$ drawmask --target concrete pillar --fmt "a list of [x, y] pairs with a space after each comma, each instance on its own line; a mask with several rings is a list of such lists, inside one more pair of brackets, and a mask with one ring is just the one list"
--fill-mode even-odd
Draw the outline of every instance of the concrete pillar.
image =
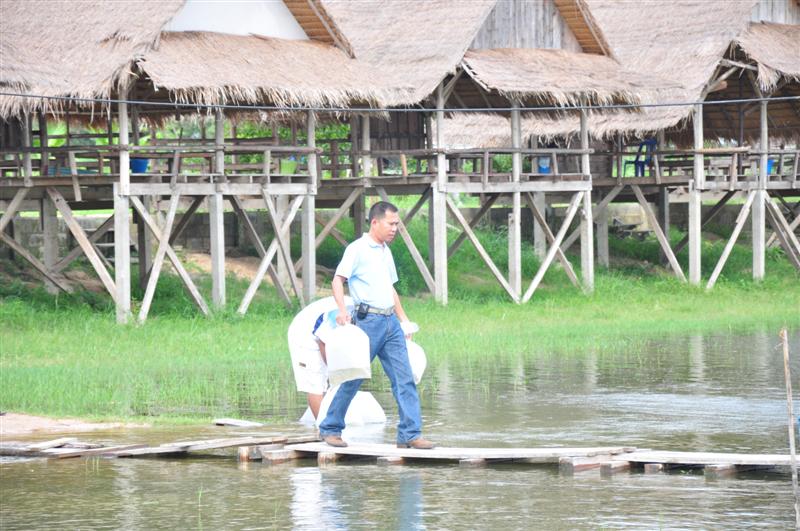
[[[212, 287], [212, 304], [215, 309], [222, 309], [226, 303], [225, 262], [224, 215], [224, 197], [220, 192], [208, 196], [211, 265]], [[222, 109], [216, 108], [215, 113], [215, 171], [216, 175], [215, 182], [225, 182], [224, 136], [225, 120]]]
[[[689, 258], [689, 282], [693, 285], [699, 285], [701, 280], [701, 264], [702, 222], [701, 218], [702, 212], [702, 191], [705, 186], [704, 154], [695, 152], [694, 157], [694, 179], [690, 187], [688, 204]], [[693, 112], [694, 146], [695, 151], [702, 150], [704, 145], [703, 132], [703, 104], [695, 104]]]
[[768, 178], [767, 170], [769, 145], [768, 128], [767, 101], [760, 101], [760, 157], [758, 187], [752, 209], [753, 280], [762, 281], [765, 274], [766, 225], [766, 201], [769, 200], [766, 190]]
[[[54, 266], [58, 259], [59, 242], [58, 241], [58, 226], [57, 209], [49, 197], [44, 197], [41, 201], [41, 227], [43, 234], [43, 264], [50, 270]], [[46, 280], [45, 285], [48, 292], [54, 294], [59, 291], [55, 285]]]
[[[583, 195], [580, 226], [581, 234], [581, 263], [584, 292], [590, 293], [594, 291], [594, 242], [593, 233], [594, 225], [592, 213], [592, 206], [591, 191], [586, 191]], [[582, 150], [589, 150], [588, 116], [585, 109], [581, 109], [580, 116], [580, 141]], [[581, 170], [582, 174], [589, 176], [591, 181], [591, 173], [589, 152], [581, 154]]]
[[441, 82], [437, 89], [436, 134], [436, 148], [440, 150], [436, 157], [437, 161], [437, 177], [432, 189], [434, 236], [433, 248], [434, 254], [434, 263], [435, 299], [442, 304], [447, 304], [448, 296], [447, 257], [447, 219], [446, 192], [447, 178], [446, 157], [443, 151], [443, 136], [444, 106], [443, 87]]
[[[308, 156], [308, 170], [311, 177], [312, 189], [304, 198], [301, 217], [302, 263], [303, 299], [306, 303], [310, 303], [316, 296], [316, 250], [315, 241], [316, 237], [315, 204], [316, 187], [319, 179], [316, 154], [311, 152]], [[307, 117], [307, 145], [311, 148], [316, 148], [316, 116], [313, 111], [309, 111]]]

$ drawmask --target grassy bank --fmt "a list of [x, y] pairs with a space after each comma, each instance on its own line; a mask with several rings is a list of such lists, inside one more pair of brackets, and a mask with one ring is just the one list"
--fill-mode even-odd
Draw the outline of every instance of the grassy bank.
[[[117, 327], [110, 303], [105, 297], [87, 293], [54, 297], [17, 279], [11, 282], [8, 269], [0, 287], [0, 409], [40, 414], [107, 418], [204, 419], [218, 415], [245, 415], [273, 418], [293, 416], [305, 399], [295, 393], [284, 334], [295, 310], [284, 308], [266, 288], [243, 318], [235, 314], [235, 306], [247, 287], [245, 282], [229, 278], [229, 308], [208, 319], [198, 317], [176, 279], [166, 275], [160, 282], [149, 321], [143, 326]], [[424, 285], [407, 252], [398, 242], [394, 247], [402, 280], [398, 288], [406, 297], [407, 312], [424, 328], [417, 338], [426, 351], [432, 366], [445, 361], [468, 365], [484, 363], [487, 358], [546, 355], [581, 356], [585, 351], [604, 352], [634, 351], [642, 341], [662, 336], [723, 331], [742, 333], [758, 328], [800, 327], [800, 279], [778, 250], [768, 256], [767, 279], [757, 285], [750, 280], [750, 254], [747, 247], [736, 247], [726, 274], [711, 293], [678, 282], [659, 264], [656, 242], [612, 239], [612, 254], [617, 262], [611, 271], [598, 270], [595, 294], [587, 296], [573, 289], [560, 269], [550, 272], [531, 303], [519, 307], [509, 302], [468, 243], [450, 266], [451, 301], [446, 308], [433, 303], [423, 293]], [[482, 237], [500, 267], [504, 269], [505, 236], [484, 230]], [[320, 251], [320, 264], [333, 268], [342, 249], [328, 241]], [[725, 242], [704, 245], [705, 275], [709, 273]], [[530, 281], [538, 264], [526, 250], [524, 276]], [[210, 293], [209, 279], [198, 275], [203, 293]], [[422, 242], [425, 226], [413, 226], [414, 235]], [[423, 383], [422, 393], [437, 384], [431, 378]], [[383, 388], [386, 383], [382, 376], [369, 385]]]

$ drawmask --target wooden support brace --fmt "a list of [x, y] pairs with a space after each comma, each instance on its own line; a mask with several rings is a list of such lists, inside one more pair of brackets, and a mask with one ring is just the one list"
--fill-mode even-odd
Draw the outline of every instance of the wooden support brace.
[[[238, 196], [227, 196], [237, 216], [245, 228], [245, 233], [248, 237], [262, 259], [266, 256], [267, 252], [256, 230], [246, 212]], [[291, 299], [279, 279], [276, 270], [270, 261], [267, 266], [267, 270], [273, 283], [281, 298], [287, 305], [291, 305]]]
[[721, 256], [707, 284], [706, 289], [709, 290], [714, 286], [719, 276], [748, 217], [754, 200], [756, 195], [756, 191], [750, 191], [748, 195], [745, 203], [739, 213], [731, 236], [725, 247]]
[[[210, 313], [208, 307], [199, 291], [188, 273], [179, 260], [171, 245], [167, 245], [165, 252], [171, 263], [181, 279], [191, 298], [202, 313], [207, 316]], [[130, 196], [131, 203], [141, 217], [145, 222], [156, 240], [160, 243], [163, 237], [169, 242], [169, 235], [162, 235], [162, 232], [150, 214], [144, 207], [140, 199], [135, 196]]]
[[631, 463], [627, 461], [610, 461], [601, 464], [600, 469], [601, 476], [610, 476], [618, 472], [631, 470]]
[[294, 198], [290, 206], [290, 216], [284, 224], [280, 223], [276, 207], [266, 189], [262, 187], [262, 196], [267, 207], [268, 216], [275, 231], [275, 239], [277, 242], [279, 255], [283, 261], [289, 274], [290, 281], [294, 292], [300, 302], [301, 306], [305, 306], [303, 292], [291, 261], [291, 257], [288, 240], [289, 236], [289, 229], [292, 220], [296, 214], [303, 199], [303, 195], [299, 195]]
[[318, 466], [323, 466], [333, 464], [340, 460], [343, 456], [334, 452], [319, 452], [317, 455], [317, 460]]
[[68, 162], [70, 170], [71, 177], [74, 196], [74, 200], [78, 202], [82, 201], [82, 195], [78, 179], [78, 173], [76, 160], [75, 153], [71, 150], [68, 154]]
[[46, 192], [55, 206], [61, 214], [67, 226], [75, 238], [83, 252], [89, 260], [94, 269], [104, 286], [111, 296], [116, 303], [116, 287], [114, 282], [104, 264], [99, 257], [93, 244], [90, 242], [82, 228], [74, 217], [66, 201], [60, 193], [54, 188], [48, 187]]
[[4, 233], [7, 226], [13, 219], [21, 204], [28, 192], [30, 188], [19, 188], [12, 199], [9, 203], [5, 211], [0, 219], [0, 233]]
[[765, 201], [767, 214], [774, 229], [791, 263], [800, 271], [800, 242], [793, 232], [789, 227], [788, 223], [783, 215], [774, 203], [770, 200], [768, 194]]
[[377, 464], [380, 466], [387, 466], [400, 465], [404, 464], [404, 458], [397, 456], [385, 456], [377, 458]]
[[602, 456], [600, 457], [561, 457], [559, 460], [559, 472], [563, 474], [571, 474], [600, 468], [602, 464], [607, 463], [610, 459], [606, 456]]
[[[607, 207], [625, 187], [625, 185], [617, 185], [603, 197], [603, 198], [595, 207], [593, 210], [593, 221], [597, 221], [600, 216], [604, 213]], [[580, 228], [577, 228], [565, 239], [561, 247], [566, 252], [577, 240], [580, 236]]]
[[449, 196], [445, 194], [445, 198], [447, 207], [460, 224], [478, 253], [481, 257], [500, 284], [514, 301], [518, 303], [519, 301], [518, 297], [508, 282], [496, 266], [463, 216], [458, 208], [453, 203]]
[[[434, 294], [435, 288], [435, 282], [424, 260], [416, 246], [405, 224], [400, 220], [398, 225], [398, 229], [408, 249], [430, 292]], [[374, 187], [383, 201], [389, 202], [388, 195], [383, 187]]]
[[686, 278], [678, 261], [670, 245], [668, 238], [664, 233], [650, 205], [638, 185], [631, 186], [639, 203], [643, 209], [648, 222], [655, 233], [657, 239], [675, 274], [681, 281], [685, 282]]
[[[334, 227], [330, 232], [330, 236], [338, 242], [341, 246], [346, 247], [349, 243], [341, 231]], [[324, 226], [327, 221], [317, 211], [315, 214], [315, 221], [320, 225]]]
[[402, 219], [402, 221], [406, 226], [410, 223], [421, 208], [431, 197], [432, 193], [430, 188], [426, 188], [425, 190], [413, 207], [410, 209]]
[[[63, 271], [69, 264], [83, 254], [82, 248], [78, 245], [68, 252], [62, 259], [55, 263], [51, 269], [55, 272]], [[89, 242], [93, 245], [98, 241], [109, 231], [114, 227], [114, 216], [112, 215], [103, 222], [89, 237]], [[102, 256], [98, 250], [98, 255], [102, 257]]]
[[565, 219], [545, 257], [529, 287], [522, 298], [522, 303], [528, 302], [538, 287], [551, 263], [560, 247], [565, 235], [581, 204], [584, 192], [579, 192], [574, 194], [567, 211]]
[[[728, 191], [711, 209], [701, 224], [701, 228], [706, 226], [722, 209], [727, 202], [734, 196], [736, 192]], [[689, 243], [689, 236], [688, 234], [674, 247], [674, 253], [677, 254]]]
[[[327, 236], [330, 235], [344, 215], [348, 213], [349, 209], [354, 202], [363, 194], [363, 188], [355, 188], [349, 195], [332, 217], [324, 226], [322, 230], [316, 237], [315, 242], [315, 249], [318, 249]], [[299, 271], [302, 263], [302, 258], [293, 263], [295, 271]]]
[[193, 200], [189, 207], [182, 215], [169, 238], [170, 245], [174, 245], [177, 238], [179, 238], [190, 221], [191, 217], [203, 202], [206, 198], [203, 196], [193, 197]]
[[[472, 230], [478, 224], [483, 217], [492, 207], [499, 198], [501, 194], [495, 194], [487, 197], [486, 201], [481, 206], [479, 210], [472, 218], [469, 223], [469, 226]], [[467, 238], [467, 234], [466, 231], [462, 231], [453, 243], [448, 247], [447, 257], [451, 258]]]
[[163, 263], [169, 243], [169, 235], [171, 232], [180, 199], [180, 194], [176, 193], [171, 196], [166, 221], [162, 231], [163, 236], [160, 240], [149, 276], [138, 318], [139, 323], [143, 323], [147, 318]]
[[[537, 208], [532, 193], [526, 193], [525, 197], [529, 207], [534, 217], [542, 228], [548, 242], [552, 245], [556, 239], [547, 223], [544, 214]], [[569, 261], [560, 246], [557, 251], [557, 257], [572, 284], [577, 288], [581, 287], [571, 263]]]

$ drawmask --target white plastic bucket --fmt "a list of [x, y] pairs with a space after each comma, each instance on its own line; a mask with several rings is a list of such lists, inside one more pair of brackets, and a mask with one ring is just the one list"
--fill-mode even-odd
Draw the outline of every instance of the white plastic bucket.
[[415, 384], [419, 384], [426, 368], [427, 364], [426, 356], [421, 346], [411, 340], [407, 340], [406, 342], [409, 360], [414, 378]]
[[[345, 416], [345, 422], [346, 426], [357, 426], [369, 424], [384, 424], [386, 421], [386, 416], [384, 411], [372, 394], [368, 392], [358, 391], [351, 402]], [[319, 425], [324, 419], [335, 394], [338, 389], [338, 387], [327, 392], [321, 404], [318, 418], [315, 420], [311, 411], [308, 407], [300, 420], [301, 423]]]
[[329, 340], [326, 344], [326, 354], [328, 369], [328, 376], [331, 387], [335, 387], [344, 382], [356, 379], [371, 379], [370, 353], [369, 339], [365, 332], [354, 325], [349, 324], [344, 326], [338, 326], [331, 332]]

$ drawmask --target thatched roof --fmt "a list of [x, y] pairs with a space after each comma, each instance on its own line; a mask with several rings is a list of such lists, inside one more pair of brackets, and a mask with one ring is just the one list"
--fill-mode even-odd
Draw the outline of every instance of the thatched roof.
[[587, 103], [605, 104], [614, 103], [638, 103], [638, 93], [652, 82], [640, 73], [623, 70], [617, 62], [608, 57], [593, 54], [579, 53], [556, 49], [495, 49], [491, 50], [470, 50], [465, 54], [462, 65], [466, 72], [486, 91], [496, 91], [507, 98], [524, 102], [543, 102], [561, 105]]
[[[0, 84], [34, 94], [50, 96], [70, 96], [82, 98], [109, 97], [119, 87], [130, 83], [131, 65], [135, 59], [146, 53], [158, 39], [161, 29], [183, 4], [183, 0], [138, 1], [134, 0], [103, 2], [80, 0], [1, 0], [0, 5]], [[27, 101], [20, 97], [1, 96], [0, 101], [0, 116], [17, 115], [23, 109], [60, 108], [59, 102], [43, 100]]]
[[764, 91], [770, 91], [775, 87], [782, 76], [796, 80], [800, 80], [800, 25], [791, 25], [767, 23], [754, 23], [746, 31], [737, 37], [736, 42], [749, 57], [758, 64], [758, 80], [761, 87]]
[[402, 105], [419, 103], [432, 93], [440, 81], [455, 70], [481, 26], [497, 0], [428, 0], [422, 3], [417, 0], [324, 0], [323, 4], [331, 17], [349, 40], [356, 58], [369, 63], [381, 71], [385, 81], [390, 86], [402, 87], [413, 86], [414, 92], [407, 94], [401, 92], [386, 104]]
[[338, 106], [356, 102], [371, 103], [393, 97], [395, 90], [382, 90], [378, 81], [367, 83], [376, 77], [375, 73], [364, 65], [351, 59], [340, 49], [313, 41], [299, 41], [253, 36], [239, 36], [205, 32], [163, 33], [159, 45], [138, 61], [139, 68], [150, 77], [155, 87], [168, 90], [177, 101], [202, 103], [211, 105], [229, 103], [255, 104], [269, 102], [279, 106], [300, 105]]

